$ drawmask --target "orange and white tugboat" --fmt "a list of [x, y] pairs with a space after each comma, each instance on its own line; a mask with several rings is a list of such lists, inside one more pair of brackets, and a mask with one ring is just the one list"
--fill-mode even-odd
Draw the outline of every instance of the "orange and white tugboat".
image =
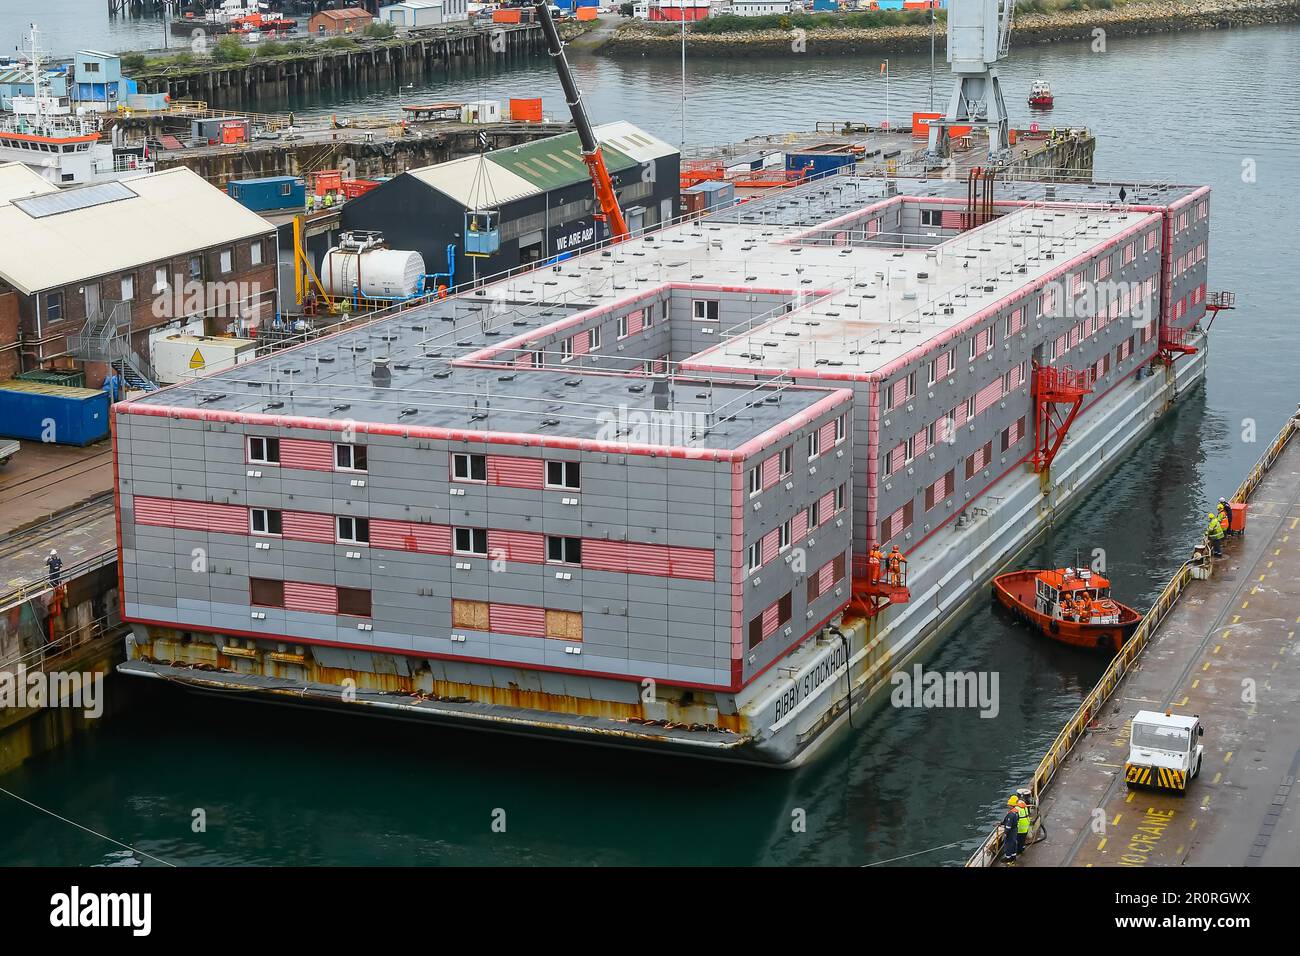
[[1112, 599], [1109, 580], [1088, 570], [1068, 567], [1054, 570], [1024, 570], [997, 575], [993, 582], [995, 596], [998, 602], [1054, 640], [1079, 647], [1117, 652], [1141, 620], [1139, 612]]
[[1052, 109], [1054, 104], [1054, 98], [1049, 84], [1043, 80], [1038, 80], [1032, 84], [1028, 99], [1028, 104], [1031, 109]]

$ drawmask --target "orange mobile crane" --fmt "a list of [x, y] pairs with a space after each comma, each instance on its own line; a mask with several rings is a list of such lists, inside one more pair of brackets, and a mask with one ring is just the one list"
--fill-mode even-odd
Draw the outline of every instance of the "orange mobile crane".
[[542, 25], [556, 70], [580, 140], [582, 156], [589, 170], [597, 201], [601, 211], [595, 218], [606, 223], [612, 241], [619, 242], [628, 237], [629, 232], [600, 149], [582, 103], [581, 97], [564, 53], [562, 44], [547, 1], [534, 4], [537, 17]]

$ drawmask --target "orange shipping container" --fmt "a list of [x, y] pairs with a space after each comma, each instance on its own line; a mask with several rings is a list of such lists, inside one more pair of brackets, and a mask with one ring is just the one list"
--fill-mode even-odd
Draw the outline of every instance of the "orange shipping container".
[[581, 21], [597, 20], [597, 11], [596, 7], [582, 6], [577, 8], [577, 19]]
[[509, 115], [512, 120], [518, 122], [541, 122], [543, 117], [541, 98], [510, 98], [509, 103]]
[[[918, 138], [927, 138], [929, 131], [929, 119], [943, 119], [943, 114], [936, 112], [913, 112], [912, 117], [912, 136]], [[967, 135], [971, 132], [972, 128], [968, 126], [952, 126], [949, 131], [950, 137], [954, 139]]]
[[521, 11], [518, 9], [499, 9], [493, 12], [493, 22], [500, 23], [521, 23]]

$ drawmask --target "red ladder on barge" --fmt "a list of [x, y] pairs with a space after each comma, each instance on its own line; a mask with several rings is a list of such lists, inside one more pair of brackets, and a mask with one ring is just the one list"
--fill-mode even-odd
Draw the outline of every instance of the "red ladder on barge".
[[1031, 461], [1034, 472], [1043, 472], [1049, 468], [1069, 429], [1081, 408], [1084, 397], [1092, 391], [1092, 382], [1089, 370], [1075, 371], [1067, 367], [1058, 368], [1034, 364], [1032, 394], [1035, 407], [1035, 446]]

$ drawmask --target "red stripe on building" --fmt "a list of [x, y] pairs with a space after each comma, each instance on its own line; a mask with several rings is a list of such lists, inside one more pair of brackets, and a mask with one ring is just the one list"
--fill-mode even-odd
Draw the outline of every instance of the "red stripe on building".
[[371, 519], [370, 524], [370, 546], [374, 547], [432, 554], [451, 554], [451, 532], [448, 526], [382, 519]]
[[539, 564], [544, 563], [544, 546], [543, 535], [537, 533], [497, 530], [490, 530], [488, 532], [489, 552], [494, 558], [500, 553], [509, 561]]
[[248, 509], [242, 506], [145, 497], [135, 497], [133, 504], [137, 524], [234, 534], [249, 534]]
[[583, 540], [583, 567], [589, 569], [616, 572], [625, 572], [627, 567], [627, 546], [625, 542], [602, 540]]
[[284, 590], [284, 605], [285, 609], [327, 614], [337, 614], [337, 589], [332, 586], [286, 581], [283, 586]]
[[280, 447], [280, 463], [282, 467], [329, 471], [333, 471], [333, 443], [298, 439], [281, 439], [279, 443]]
[[332, 544], [336, 541], [335, 517], [331, 515], [286, 511], [282, 515], [282, 526], [283, 536], [290, 539]]
[[546, 637], [544, 608], [505, 604], [491, 603], [489, 607], [489, 625], [491, 630], [498, 633], [537, 637]]
[[533, 489], [543, 489], [544, 471], [544, 462], [540, 459], [500, 455], [488, 455], [487, 460], [487, 484]]
[[709, 549], [682, 547], [669, 547], [669, 575], [675, 577], [710, 581], [714, 579], [715, 571], [715, 556], [713, 551]]

